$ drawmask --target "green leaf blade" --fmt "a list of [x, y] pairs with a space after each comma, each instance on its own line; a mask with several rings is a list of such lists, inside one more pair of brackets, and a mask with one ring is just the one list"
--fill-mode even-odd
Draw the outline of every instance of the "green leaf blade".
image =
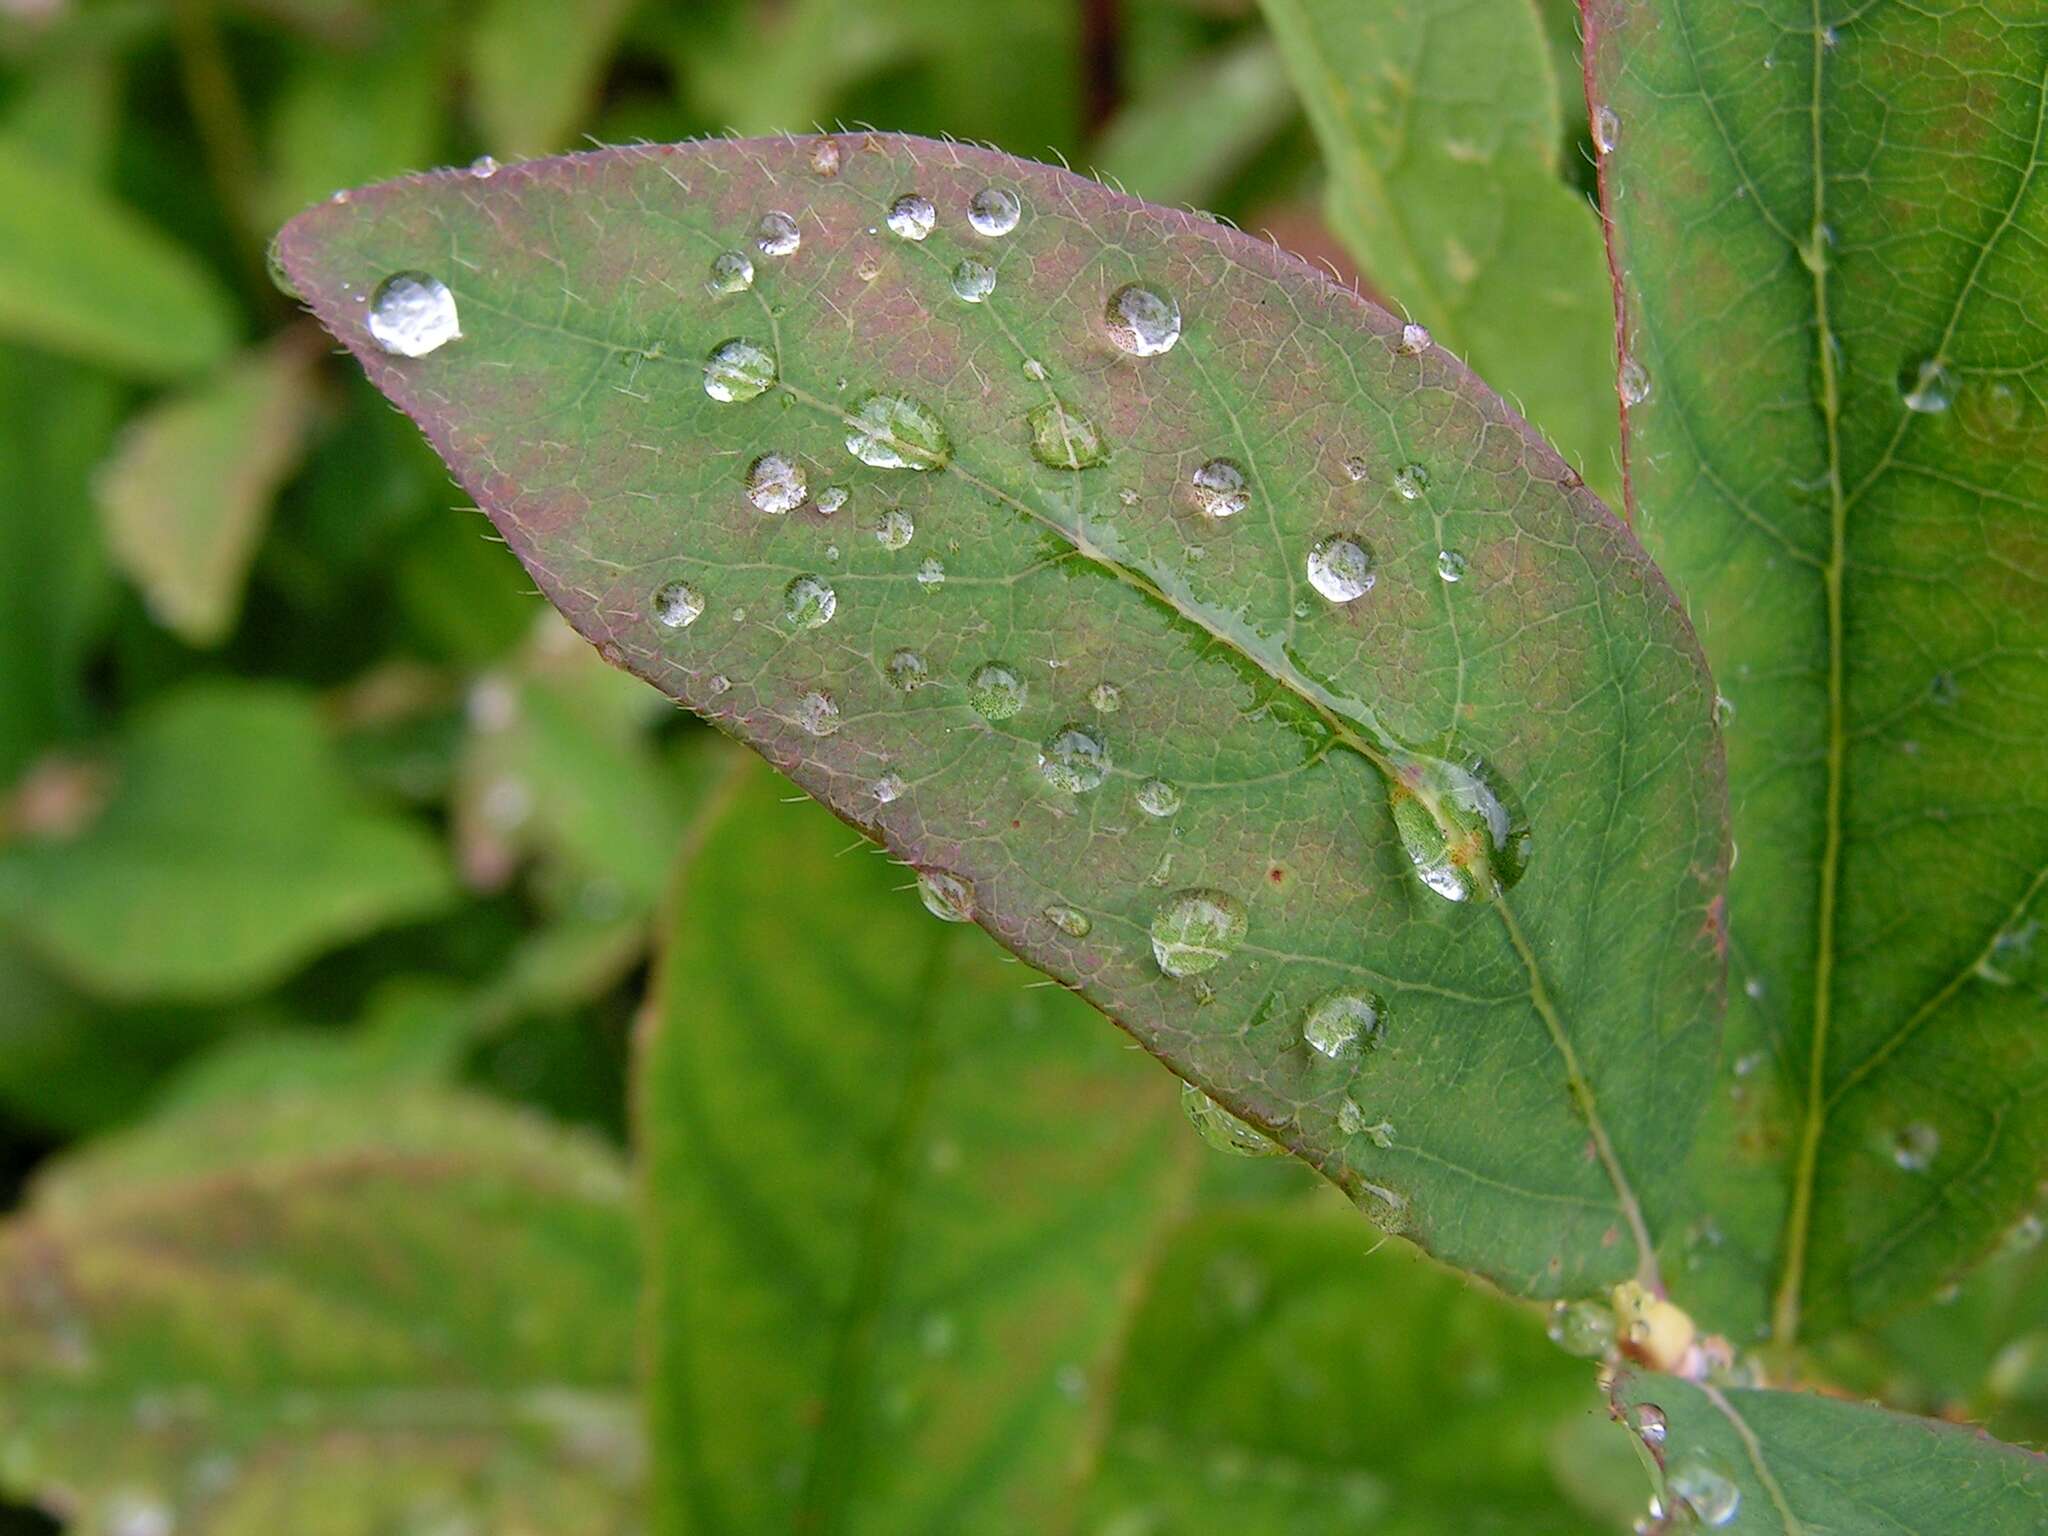
[[[1260, 241], [995, 153], [879, 135], [622, 151], [391, 184], [302, 215], [280, 236], [281, 255], [307, 300], [434, 440], [550, 596], [604, 653], [745, 740], [903, 858], [966, 882], [977, 920], [1025, 959], [1076, 986], [1154, 1052], [1441, 1255], [1523, 1292], [1580, 1292], [1635, 1274], [1681, 1162], [1714, 1041], [1719, 975], [1713, 908], [1723, 855], [1719, 762], [1699, 657], [1673, 600], [1630, 539], [1532, 432], [1440, 348], [1403, 348], [1400, 324]], [[1433, 752], [1483, 756], [1537, 832], [1528, 874], [1501, 902], [1448, 903], [1418, 882], [1395, 821], [1393, 782], [1435, 772]], [[386, 272], [447, 272], [465, 335], [424, 359], [392, 360], [366, 334], [363, 303]], [[1153, 930], [1181, 896], [1211, 890], [1243, 909], [1243, 946], [1201, 976], [1163, 972]], [[1302, 1042], [1306, 1011], [1341, 989], [1381, 997], [1390, 1021], [1377, 1051], [1331, 1063]], [[1130, 283], [1177, 301], [1184, 330], [1172, 348], [1136, 357], [1114, 344], [1107, 306]], [[1334, 535], [1372, 547], [1376, 584], [1354, 603], [1327, 601], [1310, 579], [1309, 553]], [[878, 469], [848, 453], [874, 393], [910, 400], [892, 456], [946, 461], [938, 471]], [[705, 394], [705, 359], [734, 338], [760, 347], [780, 383], [728, 404]], [[1195, 472], [1221, 459], [1244, 478], [1245, 508], [1223, 518], [1203, 512]], [[1019, 195], [1025, 214], [1010, 236], [975, 233], [966, 210], [991, 185]], [[970, 679], [995, 661], [1023, 685], [1015, 710], [976, 709]], [[913, 191], [935, 208], [925, 241], [892, 234], [888, 212]], [[752, 289], [706, 292], [715, 258], [750, 251]], [[998, 269], [985, 303], [957, 299], [951, 278], [962, 259]], [[660, 623], [655, 596], [680, 581], [703, 600], [694, 622]], [[766, 214], [789, 213], [802, 245], [772, 257], [755, 242]], [[1180, 798], [1163, 817], [1140, 802], [1156, 779]], [[1439, 574], [1445, 549], [1467, 561], [1456, 583]]]

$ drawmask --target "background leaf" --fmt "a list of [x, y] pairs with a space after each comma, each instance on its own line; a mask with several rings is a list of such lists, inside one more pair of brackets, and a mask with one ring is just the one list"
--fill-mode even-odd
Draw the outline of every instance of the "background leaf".
[[2048, 874], [2048, 613], [2042, 511], [2048, 504], [2048, 269], [2042, 102], [2048, 22], [2023, 6], [1878, 4], [1828, 26], [1806, 7], [1660, 4], [1592, 6], [1593, 93], [1613, 149], [1602, 168], [1633, 379], [1628, 429], [1630, 490], [1647, 541], [1701, 616], [1726, 710], [1739, 871], [1730, 888], [1731, 959], [1740, 980], [1685, 1274], [1693, 1309], [1738, 1338], [1769, 1324], [1780, 1341], [1882, 1318], [1965, 1270], [2032, 1201], [2048, 1152], [2048, 1053], [2042, 1047], [2037, 903]]
[[630, 8], [629, 0], [485, 0], [471, 26], [468, 57], [476, 118], [489, 151], [507, 157], [550, 152], [566, 147], [575, 123], [588, 113], [608, 55]]

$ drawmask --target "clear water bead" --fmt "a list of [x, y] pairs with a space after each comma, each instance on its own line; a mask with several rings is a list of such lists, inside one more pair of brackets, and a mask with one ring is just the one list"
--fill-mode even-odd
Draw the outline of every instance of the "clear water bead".
[[1618, 145], [1620, 133], [1620, 123], [1617, 115], [1610, 107], [1603, 105], [1595, 110], [1592, 120], [1592, 136], [1596, 150], [1603, 156], [1612, 153]]
[[1052, 398], [1032, 409], [1026, 417], [1032, 455], [1042, 464], [1062, 470], [1080, 470], [1099, 466], [1109, 458], [1109, 448], [1101, 432], [1090, 419], [1063, 400]]
[[1460, 552], [1448, 548], [1439, 551], [1436, 562], [1437, 573], [1444, 582], [1454, 584], [1461, 581], [1468, 568], [1467, 558]]
[[1334, 603], [1348, 603], [1361, 597], [1372, 588], [1375, 580], [1374, 560], [1369, 547], [1354, 535], [1332, 534], [1319, 539], [1310, 549], [1306, 562], [1306, 572], [1310, 583], [1321, 596]]
[[474, 179], [485, 180], [494, 176], [499, 168], [498, 162], [490, 154], [483, 154], [476, 157], [470, 164], [468, 168], [469, 173]]
[[813, 173], [821, 178], [828, 179], [836, 177], [841, 169], [842, 153], [837, 141], [825, 137], [816, 142], [811, 149], [809, 161]]
[[1027, 686], [1015, 671], [1001, 662], [989, 661], [978, 666], [968, 679], [967, 698], [970, 706], [985, 719], [993, 722], [1012, 718], [1023, 708], [1027, 695]]
[[1630, 1413], [1631, 1426], [1645, 1445], [1654, 1449], [1663, 1446], [1668, 1432], [1667, 1416], [1660, 1406], [1652, 1403], [1645, 1403], [1636, 1406]]
[[1397, 493], [1402, 499], [1412, 501], [1420, 499], [1426, 491], [1430, 483], [1430, 477], [1426, 468], [1418, 463], [1410, 463], [1397, 470], [1394, 476], [1394, 486]]
[[1021, 200], [1013, 193], [1000, 187], [987, 187], [976, 193], [969, 201], [968, 216], [971, 227], [979, 234], [992, 238], [1004, 236], [1015, 230], [1021, 218]]
[[747, 472], [746, 491], [749, 500], [761, 512], [772, 515], [784, 515], [801, 506], [808, 495], [807, 476], [801, 465], [782, 453], [767, 453], [753, 460]]
[[1740, 1507], [1741, 1492], [1734, 1480], [1704, 1457], [1693, 1455], [1683, 1459], [1668, 1472], [1667, 1481], [1669, 1491], [1688, 1506], [1701, 1523], [1710, 1528], [1722, 1528], [1733, 1521]]
[[1207, 973], [1229, 956], [1244, 939], [1248, 926], [1245, 909], [1232, 897], [1215, 889], [1199, 888], [1176, 892], [1155, 914], [1149, 930], [1154, 957], [1163, 973], [1179, 979]]
[[719, 344], [708, 356], [704, 370], [704, 389], [709, 398], [722, 403], [746, 402], [757, 397], [777, 383], [778, 373], [775, 357], [754, 342], [741, 338], [733, 338]]
[[956, 296], [967, 303], [981, 303], [993, 292], [996, 285], [996, 273], [993, 267], [972, 258], [964, 258], [954, 267], [951, 277], [951, 286]]
[[1054, 789], [1071, 794], [1085, 793], [1099, 788], [1111, 768], [1110, 754], [1104, 742], [1084, 726], [1070, 722], [1061, 728], [1041, 751], [1038, 762], [1043, 777]]
[[1021, 365], [1022, 371], [1026, 377], [1034, 381], [1042, 382], [1048, 378], [1048, 372], [1043, 363], [1035, 358], [1026, 358]]
[[1420, 324], [1409, 322], [1403, 326], [1396, 349], [1403, 355], [1416, 356], [1427, 350], [1431, 344], [1432, 339], [1429, 330]]
[[936, 218], [935, 209], [930, 199], [919, 193], [909, 193], [898, 198], [891, 206], [886, 218], [887, 227], [898, 237], [915, 242], [921, 242], [932, 232]]
[[1304, 1042], [1321, 1056], [1335, 1060], [1357, 1049], [1368, 1049], [1376, 1045], [1382, 1026], [1383, 1009], [1379, 999], [1371, 994], [1347, 989], [1328, 993], [1311, 1004], [1303, 1016], [1301, 1031]]
[[705, 606], [703, 595], [695, 588], [681, 581], [672, 581], [659, 587], [653, 595], [652, 605], [655, 618], [663, 626], [674, 629], [686, 628], [701, 616]]
[[1043, 909], [1043, 915], [1050, 924], [1069, 937], [1078, 938], [1087, 936], [1092, 930], [1092, 921], [1087, 914], [1074, 907], [1063, 904], [1052, 904]]
[[964, 922], [972, 920], [976, 907], [975, 895], [971, 885], [959, 876], [946, 871], [920, 871], [917, 876], [917, 886], [920, 897], [927, 910], [943, 921]]
[[1145, 780], [1138, 788], [1135, 798], [1140, 810], [1153, 818], [1165, 818], [1175, 815], [1182, 807], [1183, 797], [1181, 790], [1170, 781], [1159, 778]]
[[1625, 403], [1631, 406], [1642, 404], [1648, 397], [1651, 391], [1650, 375], [1640, 361], [1633, 357], [1623, 359], [1618, 372], [1618, 386], [1621, 397]]
[[1366, 481], [1370, 474], [1370, 463], [1364, 456], [1354, 455], [1344, 459], [1343, 468], [1348, 478], [1354, 483]]
[[799, 723], [806, 732], [817, 737], [829, 736], [838, 730], [840, 723], [840, 708], [829, 692], [810, 691], [799, 700], [797, 715]]
[[1618, 1326], [1613, 1308], [1594, 1300], [1556, 1301], [1551, 1310], [1547, 1330], [1549, 1338], [1567, 1353], [1583, 1358], [1600, 1358], [1613, 1350]]
[[835, 514], [846, 505], [849, 498], [849, 492], [843, 485], [831, 484], [820, 490], [815, 499], [817, 510], [823, 515], [830, 516]]
[[1216, 1149], [1241, 1156], [1261, 1157], [1282, 1155], [1285, 1150], [1257, 1129], [1231, 1113], [1194, 1085], [1183, 1083], [1181, 1102], [1184, 1112], [1202, 1140]]
[[881, 775], [871, 786], [871, 793], [877, 802], [884, 805], [891, 804], [901, 797], [906, 789], [905, 781], [897, 774], [891, 772]]
[[455, 300], [447, 286], [437, 278], [418, 271], [402, 271], [386, 277], [377, 287], [370, 302], [367, 325], [373, 341], [386, 353], [409, 358], [423, 357], [461, 336]]
[[1105, 321], [1110, 338], [1119, 349], [1133, 356], [1150, 357], [1168, 352], [1180, 340], [1182, 328], [1181, 313], [1177, 301], [1140, 284], [1128, 284], [1112, 293], [1105, 309]]
[[935, 557], [926, 557], [919, 565], [915, 573], [915, 580], [920, 588], [928, 592], [937, 590], [942, 587], [946, 579], [946, 571], [942, 561]]
[[1249, 502], [1246, 476], [1238, 464], [1229, 458], [1215, 458], [1206, 462], [1193, 472], [1192, 481], [1197, 502], [1203, 512], [1212, 518], [1221, 519], [1231, 517], [1245, 510]]
[[1899, 1129], [1893, 1136], [1891, 1142], [1891, 1159], [1900, 1169], [1911, 1172], [1924, 1172], [1930, 1167], [1938, 1154], [1940, 1146], [1940, 1134], [1930, 1125], [1922, 1121], [1915, 1121]]
[[712, 260], [706, 289], [715, 294], [726, 295], [745, 291], [752, 287], [755, 273], [753, 262], [742, 250], [726, 250]]
[[837, 594], [830, 585], [815, 575], [801, 575], [790, 582], [785, 591], [785, 618], [794, 626], [805, 629], [817, 629], [830, 622], [836, 612]]
[[1120, 709], [1122, 701], [1121, 690], [1113, 683], [1106, 681], [1100, 681], [1090, 690], [1089, 701], [1092, 708], [1103, 714], [1113, 713]]
[[1945, 365], [1938, 359], [1928, 359], [1901, 371], [1900, 379], [1901, 399], [1908, 409], [1916, 413], [1937, 414], [1948, 409], [1953, 399], [1953, 382]]
[[926, 471], [944, 467], [952, 459], [952, 443], [943, 422], [929, 406], [911, 396], [893, 393], [872, 393], [856, 403], [848, 417], [845, 447], [850, 454], [871, 467]]
[[931, 681], [928, 663], [918, 651], [905, 647], [892, 652], [884, 664], [885, 671], [891, 684], [899, 690], [908, 693], [926, 685]]
[[765, 257], [784, 258], [794, 254], [801, 246], [801, 231], [796, 219], [787, 212], [776, 210], [765, 214], [757, 225], [755, 243], [756, 249]]

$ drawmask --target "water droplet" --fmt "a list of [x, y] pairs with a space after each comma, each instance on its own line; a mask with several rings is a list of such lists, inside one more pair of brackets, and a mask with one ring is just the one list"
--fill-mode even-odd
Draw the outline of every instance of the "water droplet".
[[957, 297], [968, 303], [981, 303], [992, 293], [996, 285], [996, 273], [993, 267], [972, 258], [963, 258], [953, 269], [951, 280], [952, 289]]
[[1396, 349], [1403, 355], [1413, 356], [1421, 354], [1431, 345], [1431, 335], [1427, 328], [1419, 324], [1411, 322], [1404, 324]]
[[1639, 360], [1632, 356], [1623, 360], [1618, 371], [1618, 387], [1621, 398], [1629, 406], [1641, 405], [1648, 397], [1651, 391], [1651, 380], [1647, 371]]
[[778, 370], [773, 356], [754, 342], [734, 337], [719, 344], [708, 356], [704, 371], [704, 391], [713, 400], [725, 403], [743, 402], [756, 398], [777, 382]]
[[1242, 469], [1235, 461], [1225, 458], [1216, 458], [1206, 462], [1193, 472], [1192, 482], [1197, 502], [1203, 512], [1213, 518], [1221, 519], [1233, 516], [1245, 510], [1249, 502], [1246, 478]]
[[1013, 193], [1000, 187], [986, 187], [969, 199], [968, 214], [970, 225], [979, 234], [992, 238], [1008, 235], [1017, 227], [1021, 217], [1021, 200]]
[[1671, 1469], [1667, 1477], [1667, 1487], [1673, 1495], [1688, 1505], [1701, 1522], [1712, 1529], [1726, 1526], [1736, 1517], [1741, 1501], [1741, 1491], [1732, 1479], [1704, 1458], [1695, 1454], [1687, 1456]]
[[1140, 494], [1135, 487], [1125, 486], [1118, 489], [1117, 495], [1119, 503], [1126, 507], [1135, 507], [1141, 499]]
[[1527, 867], [1531, 841], [1527, 822], [1485, 762], [1474, 757], [1460, 763], [1413, 753], [1401, 760], [1389, 797], [1395, 828], [1417, 873], [1429, 889], [1449, 900], [1486, 899], [1518, 882]]
[[1037, 406], [1027, 414], [1031, 452], [1039, 462], [1057, 469], [1078, 470], [1099, 466], [1109, 458], [1108, 445], [1093, 422], [1064, 401], [1054, 397]]
[[1027, 695], [1027, 685], [1012, 669], [1000, 662], [988, 661], [981, 665], [970, 675], [967, 686], [967, 698], [971, 707], [986, 720], [998, 721], [1012, 718], [1022, 709]]
[[890, 772], [884, 774], [875, 781], [871, 787], [872, 795], [878, 803], [886, 805], [898, 800], [906, 789], [905, 781], [897, 774]]
[[731, 689], [731, 680], [723, 674], [715, 674], [706, 680], [706, 687], [709, 693], [714, 696], [722, 695]]
[[1335, 1060], [1356, 1049], [1370, 1049], [1376, 1046], [1383, 1027], [1383, 1006], [1379, 998], [1371, 994], [1350, 990], [1340, 990], [1328, 994], [1311, 1004], [1304, 1014], [1301, 1031], [1304, 1042], [1322, 1056]]
[[410, 358], [424, 357], [461, 334], [454, 297], [444, 283], [427, 273], [403, 270], [385, 278], [377, 287], [369, 305], [368, 326], [371, 337], [384, 352]]
[[1348, 1096], [1339, 1107], [1338, 1122], [1340, 1131], [1347, 1136], [1366, 1135], [1378, 1148], [1387, 1149], [1394, 1145], [1394, 1129], [1390, 1121], [1369, 1122], [1365, 1109]]
[[930, 199], [919, 193], [909, 193], [898, 198], [891, 206], [886, 218], [887, 228], [902, 239], [920, 243], [930, 234], [935, 224], [936, 212]]
[[910, 692], [927, 685], [931, 681], [927, 662], [921, 654], [910, 648], [900, 648], [889, 656], [884, 665], [889, 680], [899, 691]]
[[1945, 671], [1936, 674], [1930, 682], [1929, 689], [1930, 702], [1944, 707], [1953, 706], [1961, 696], [1961, 688], [1953, 673]]
[[847, 420], [846, 450], [870, 467], [921, 470], [943, 468], [951, 460], [952, 444], [942, 421], [926, 404], [910, 396], [889, 393], [874, 393], [857, 402]]
[[842, 155], [838, 142], [825, 137], [813, 145], [809, 159], [810, 166], [814, 174], [822, 178], [829, 179], [837, 176], [841, 167]]
[[1130, 284], [1118, 289], [1110, 298], [1105, 308], [1105, 320], [1111, 340], [1124, 352], [1137, 357], [1155, 356], [1169, 351], [1180, 339], [1182, 324], [1178, 302], [1139, 284]]
[[1180, 891], [1159, 908], [1150, 925], [1150, 938], [1156, 962], [1165, 974], [1179, 979], [1211, 971], [1241, 943], [1247, 931], [1247, 917], [1243, 906], [1224, 892], [1203, 888]]
[[1044, 909], [1043, 914], [1047, 921], [1060, 931], [1070, 937], [1078, 938], [1087, 936], [1092, 930], [1092, 921], [1085, 913], [1074, 907], [1062, 904], [1051, 904]]
[[1311, 548], [1306, 561], [1307, 578], [1318, 593], [1333, 603], [1347, 603], [1362, 597], [1375, 584], [1374, 557], [1362, 540], [1350, 535], [1328, 535], [1318, 540]]
[[849, 492], [843, 485], [831, 484], [822, 489], [815, 498], [815, 505], [821, 514], [831, 516], [845, 506], [849, 498]]
[[476, 157], [468, 166], [469, 174], [475, 179], [486, 180], [494, 176], [499, 168], [498, 162], [490, 154], [483, 154]]
[[1595, 110], [1592, 121], [1592, 136], [1596, 150], [1603, 156], [1611, 153], [1619, 146], [1620, 124], [1618, 116], [1610, 107], [1603, 105]]
[[1365, 457], [1354, 455], [1344, 461], [1343, 468], [1348, 478], [1354, 482], [1361, 482], [1367, 479], [1370, 473], [1370, 463]]
[[1439, 551], [1436, 563], [1437, 573], [1444, 582], [1454, 584], [1460, 581], [1468, 569], [1467, 557], [1458, 551], [1448, 548]]
[[660, 586], [653, 595], [652, 604], [654, 615], [658, 622], [669, 628], [684, 628], [695, 622], [704, 610], [705, 600], [697, 589], [682, 581], [673, 581]]
[[1418, 463], [1410, 463], [1397, 470], [1394, 477], [1394, 486], [1397, 493], [1405, 500], [1413, 501], [1421, 498], [1430, 484], [1430, 477], [1426, 468]]
[[1930, 1125], [1922, 1121], [1915, 1121], [1899, 1129], [1891, 1138], [1890, 1149], [1892, 1160], [1900, 1169], [1911, 1172], [1924, 1172], [1931, 1166], [1939, 1151], [1940, 1145], [1940, 1134]]
[[1919, 413], [1937, 414], [1947, 410], [1953, 399], [1953, 382], [1945, 365], [1938, 359], [1928, 359], [1915, 365], [1910, 363], [1901, 371], [1899, 382], [1903, 402], [1909, 410]]
[[1569, 1354], [1584, 1358], [1596, 1358], [1606, 1355], [1615, 1346], [1616, 1318], [1612, 1308], [1594, 1300], [1558, 1301], [1552, 1307], [1547, 1328], [1550, 1339]]
[[764, 215], [757, 226], [755, 244], [758, 251], [764, 256], [782, 258], [792, 255], [799, 249], [801, 242], [801, 231], [795, 218], [786, 212], [775, 210]]
[[1171, 782], [1160, 778], [1154, 778], [1143, 781], [1136, 793], [1136, 803], [1145, 814], [1157, 818], [1166, 818], [1175, 814], [1182, 808], [1183, 798], [1181, 790]]
[[937, 590], [943, 586], [946, 578], [946, 572], [943, 563], [935, 557], [928, 557], [919, 563], [915, 576], [915, 580], [920, 588], [928, 592]]
[[1071, 722], [1056, 733], [1040, 753], [1038, 763], [1045, 780], [1056, 789], [1072, 795], [1095, 790], [1104, 781], [1111, 765], [1106, 745], [1086, 727]]
[[856, 266], [856, 275], [863, 283], [871, 283], [878, 278], [882, 269], [879, 259], [871, 253], [863, 253]]
[[1022, 365], [1022, 370], [1026, 377], [1035, 381], [1044, 381], [1048, 376], [1048, 372], [1042, 362], [1035, 358], [1026, 358]]
[[891, 508], [883, 514], [875, 530], [875, 538], [886, 549], [894, 551], [904, 549], [912, 540], [915, 533], [915, 524], [911, 514], [900, 508]]
[[715, 294], [733, 294], [751, 289], [755, 274], [752, 260], [742, 250], [726, 250], [712, 260], [706, 289]]
[[1097, 712], [1106, 714], [1116, 712], [1121, 706], [1122, 698], [1120, 689], [1114, 684], [1107, 681], [1097, 683], [1090, 691], [1089, 702]]
[[1183, 1111], [1204, 1142], [1219, 1150], [1243, 1156], [1261, 1157], [1282, 1155], [1285, 1150], [1257, 1129], [1231, 1113], [1194, 1085], [1183, 1083], [1181, 1100]]
[[840, 722], [839, 706], [830, 694], [820, 691], [810, 691], [800, 699], [797, 714], [798, 721], [805, 731], [816, 737], [830, 736], [838, 730]]
[[791, 624], [804, 629], [820, 628], [830, 621], [836, 612], [836, 593], [828, 583], [813, 575], [801, 575], [790, 582], [785, 592], [785, 616]]
[[1659, 1405], [1649, 1403], [1635, 1405], [1630, 1414], [1631, 1426], [1645, 1445], [1654, 1449], [1662, 1446], [1666, 1440], [1668, 1429], [1667, 1417]]
[[957, 875], [943, 871], [920, 871], [917, 876], [918, 893], [927, 910], [945, 922], [965, 922], [971, 920], [977, 907], [972, 886]]
[[801, 466], [782, 453], [769, 453], [756, 458], [749, 467], [746, 480], [746, 492], [749, 499], [761, 512], [773, 515], [784, 515], [802, 505], [808, 493], [807, 475]]

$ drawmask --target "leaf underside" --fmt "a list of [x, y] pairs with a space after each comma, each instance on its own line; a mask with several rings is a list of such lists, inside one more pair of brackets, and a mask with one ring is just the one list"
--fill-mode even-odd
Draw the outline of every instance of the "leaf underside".
[[1739, 863], [1730, 888], [1731, 961], [1739, 981], [1682, 1270], [1693, 1307], [1741, 1338], [1771, 1326], [1782, 1341], [1882, 1318], [1960, 1274], [2032, 1200], [2048, 1153], [2048, 1057], [2040, 1031], [2045, 952], [2034, 941], [2048, 859], [2048, 276], [2048, 16], [2029, 4], [1879, 4], [1836, 13], [1804, 4], [1602, 4], [1589, 8], [1589, 76], [1624, 317], [1631, 495], [1646, 542], [1709, 624], [1703, 635], [1732, 712], [1726, 729]]
[[[309, 305], [429, 436], [554, 602], [603, 653], [756, 748], [834, 810], [922, 870], [943, 872], [1002, 943], [1090, 999], [1156, 1054], [1440, 1256], [1522, 1293], [1582, 1292], [1640, 1271], [1683, 1161], [1716, 1042], [1724, 807], [1709, 688], [1685, 619], [1633, 540], [1522, 422], [1440, 348], [1400, 349], [1400, 324], [1276, 249], [1201, 218], [1148, 206], [1075, 176], [979, 149], [887, 135], [630, 148], [390, 183], [305, 212], [279, 236], [278, 258]], [[1447, 902], [1418, 882], [1390, 804], [1390, 780], [1479, 757], [1528, 819], [1535, 853], [1502, 901]], [[463, 335], [419, 359], [386, 356], [365, 324], [379, 282], [413, 269], [447, 282]], [[1166, 975], [1148, 939], [1161, 912], [1187, 892], [1218, 893], [1244, 918], [1243, 938], [1202, 974]], [[1170, 349], [1136, 357], [1115, 343], [1106, 306], [1129, 283], [1178, 303], [1184, 328]], [[1326, 1058], [1303, 1043], [1304, 1012], [1335, 991], [1381, 1003], [1378, 1045]], [[1353, 602], [1326, 601], [1307, 576], [1309, 550], [1334, 535], [1372, 551], [1377, 581]], [[773, 358], [776, 387], [727, 403], [706, 394], [706, 357], [736, 339]], [[900, 398], [884, 447], [937, 469], [874, 468], [847, 447], [874, 393]], [[801, 504], [771, 516], [747, 492], [757, 459], [774, 453], [803, 470]], [[1244, 477], [1245, 508], [1226, 518], [1201, 511], [1195, 473], [1220, 458]], [[1013, 233], [976, 233], [968, 204], [992, 185], [1021, 200]], [[966, 684], [991, 660], [1024, 685], [1013, 714]], [[927, 238], [900, 238], [886, 216], [909, 193], [934, 205]], [[679, 582], [703, 605], [694, 623], [664, 626], [655, 594]], [[752, 260], [752, 287], [711, 292], [712, 264], [729, 250]], [[802, 244], [779, 257], [756, 242], [767, 214], [789, 214]], [[961, 261], [993, 270], [984, 303], [955, 297]], [[790, 943], [803, 942], [803, 891], [789, 891]]]

